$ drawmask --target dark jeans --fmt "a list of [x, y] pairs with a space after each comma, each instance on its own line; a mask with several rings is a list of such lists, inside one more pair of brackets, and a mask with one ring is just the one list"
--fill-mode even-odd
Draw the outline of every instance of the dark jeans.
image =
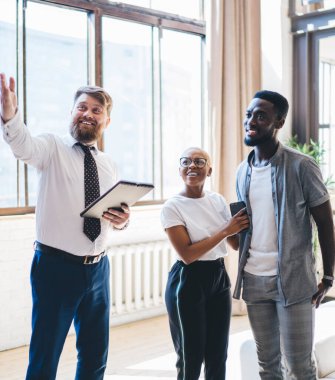
[[177, 364], [178, 380], [197, 380], [200, 375], [202, 363], [205, 362], [205, 380], [225, 380], [227, 351], [231, 310], [230, 281], [224, 266], [223, 258], [215, 261], [197, 261], [187, 266], [180, 261], [173, 265], [168, 279], [165, 298], [169, 317], [170, 329], [177, 357]]
[[109, 336], [109, 307], [110, 302], [109, 287], [109, 262], [106, 255], [98, 264], [84, 265], [70, 260], [60, 255], [48, 255], [36, 249], [31, 270], [31, 281], [33, 302], [32, 321], [32, 335], [30, 344], [29, 363], [26, 380], [55, 380], [59, 358], [63, 348], [64, 342], [72, 321], [74, 321], [77, 339], [76, 343], [78, 354], [78, 360], [75, 380], [103, 380], [107, 360]]

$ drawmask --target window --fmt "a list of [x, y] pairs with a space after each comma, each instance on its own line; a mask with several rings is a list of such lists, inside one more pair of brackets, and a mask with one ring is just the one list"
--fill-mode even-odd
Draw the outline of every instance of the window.
[[[111, 154], [117, 164], [120, 178], [124, 179], [155, 183], [155, 192], [148, 196], [148, 201], [160, 201], [177, 191], [178, 177], [178, 156], [185, 147], [192, 145], [202, 146], [204, 133], [203, 60], [203, 47], [205, 35], [205, 23], [201, 21], [203, 2], [198, 0], [177, 1], [145, 0], [105, 3], [95, 0], [85, 3], [74, 0], [66, 0], [14, 2], [10, 0], [2, 0], [0, 4], [0, 50], [5, 52], [5, 61], [1, 69], [9, 75], [19, 78], [17, 91], [22, 115], [33, 135], [50, 132], [62, 135], [68, 132], [69, 119], [74, 93], [78, 87], [87, 84], [103, 86], [111, 93], [114, 103], [110, 126], [106, 131], [100, 145], [103, 150]], [[0, 176], [3, 184], [0, 195], [0, 214], [30, 212], [36, 201], [37, 177], [34, 169], [16, 161], [7, 145], [1, 140], [1, 153]]]
[[152, 27], [145, 25], [104, 17], [103, 22], [103, 84], [112, 96], [114, 101], [114, 105], [111, 116], [112, 122], [104, 136], [104, 150], [112, 155], [117, 165], [119, 174], [122, 179], [143, 182], [153, 182], [153, 124], [153, 107], [152, 48], [151, 44], [152, 36]]
[[191, 146], [202, 146], [202, 99], [201, 70], [201, 39], [197, 36], [167, 30], [163, 32], [161, 47], [162, 65], [161, 71], [162, 80], [162, 171], [163, 198], [166, 198], [179, 191], [180, 187], [180, 179], [178, 173], [179, 156], [185, 148]]
[[295, 0], [294, 7], [295, 5], [295, 13], [298, 14], [304, 14], [321, 10], [325, 10], [333, 8], [335, 8], [335, 0]]
[[335, 36], [320, 39], [319, 84], [319, 140], [325, 152], [324, 160], [321, 166], [322, 168], [324, 178], [332, 177], [335, 173], [335, 149], [335, 111], [334, 107], [335, 97]]
[[[33, 135], [50, 132], [63, 135], [68, 131], [69, 117], [75, 89], [88, 83], [87, 48], [87, 14], [84, 12], [65, 9], [53, 6], [29, 2], [26, 13], [26, 97], [27, 125]], [[28, 199], [29, 205], [34, 205], [36, 201], [37, 177], [36, 170], [28, 165]]]
[[154, 194], [155, 199], [166, 198], [177, 192], [179, 187], [178, 164], [179, 155], [186, 146], [202, 146], [202, 95], [201, 37], [186, 33], [164, 29], [160, 31], [155, 27], [107, 18], [103, 18], [103, 79], [104, 85], [114, 97], [115, 103], [112, 118], [112, 124], [105, 134], [104, 143], [105, 150], [113, 155], [115, 161], [120, 169], [120, 175], [123, 179], [154, 182], [156, 186]]
[[[16, 12], [15, 3], [11, 0], [3, 0], [0, 5], [0, 41], [1, 63], [1, 70], [9, 76], [16, 77]], [[7, 144], [0, 138], [0, 180], [1, 184], [0, 191], [0, 207], [11, 207], [15, 206], [20, 202], [19, 195], [20, 174], [19, 170], [19, 166], [13, 158], [13, 156]]]
[[[297, 135], [300, 143], [310, 143], [310, 140], [318, 141], [325, 152], [321, 166], [324, 180], [334, 177], [335, 173], [334, 161], [335, 157], [334, 145], [335, 141], [335, 116], [334, 109], [335, 93], [334, 89], [335, 83], [335, 8], [324, 11], [316, 12], [305, 15], [292, 15], [293, 49], [293, 101], [291, 106], [293, 118], [293, 134]], [[330, 7], [335, 5], [335, 1], [318, 1], [314, 4]], [[295, 5], [295, 0], [291, 0], [291, 9]]]

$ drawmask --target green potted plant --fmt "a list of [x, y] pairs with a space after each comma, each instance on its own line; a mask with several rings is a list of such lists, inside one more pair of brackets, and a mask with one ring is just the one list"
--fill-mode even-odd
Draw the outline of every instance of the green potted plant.
[[[305, 143], [303, 144], [298, 142], [297, 134], [289, 139], [286, 143], [286, 145], [312, 157], [320, 167], [324, 162], [324, 158], [325, 150], [322, 145], [322, 144], [311, 139], [309, 143]], [[334, 189], [335, 182], [332, 175], [327, 177], [324, 182], [328, 189]]]

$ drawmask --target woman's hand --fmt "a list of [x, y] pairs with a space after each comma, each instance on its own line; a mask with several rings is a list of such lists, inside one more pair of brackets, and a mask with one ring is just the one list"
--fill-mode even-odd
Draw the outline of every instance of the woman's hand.
[[[183, 225], [174, 226], [166, 229], [166, 231], [170, 241], [181, 258], [186, 264], [189, 264], [196, 260], [219, 244], [223, 239], [236, 234], [242, 230], [249, 227], [249, 219], [245, 209], [243, 209], [235, 215], [227, 224], [224, 228], [213, 235], [198, 242], [192, 243], [187, 230]], [[237, 243], [232, 246], [235, 249], [236, 244], [238, 248], [238, 243]], [[236, 236], [233, 240], [237, 240]]]
[[243, 209], [233, 216], [228, 223], [225, 228], [228, 237], [236, 234], [245, 229], [249, 228], [250, 223], [246, 208], [243, 208]]

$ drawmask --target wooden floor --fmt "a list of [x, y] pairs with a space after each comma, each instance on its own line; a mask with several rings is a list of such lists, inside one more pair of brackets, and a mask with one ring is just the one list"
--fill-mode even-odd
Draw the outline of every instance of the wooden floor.
[[[108, 364], [104, 380], [172, 380], [176, 378], [176, 373], [174, 368], [175, 356], [168, 328], [167, 316], [163, 316], [111, 328], [110, 331], [110, 347]], [[24, 380], [28, 355], [28, 346], [0, 352], [0, 380]], [[74, 378], [76, 363], [76, 353], [74, 336], [69, 336], [66, 341], [59, 365], [58, 370], [57, 380], [73, 380]], [[250, 327], [246, 316], [232, 318], [231, 333], [243, 331]]]

